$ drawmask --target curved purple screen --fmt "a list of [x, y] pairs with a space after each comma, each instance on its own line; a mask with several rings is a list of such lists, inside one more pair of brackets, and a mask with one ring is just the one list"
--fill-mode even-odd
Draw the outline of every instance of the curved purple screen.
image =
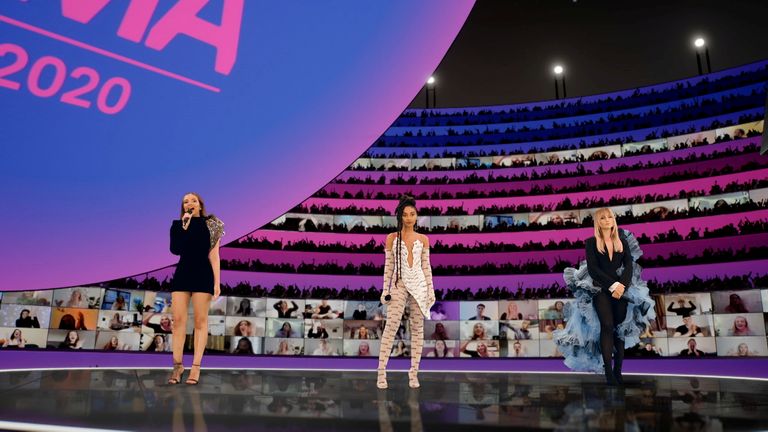
[[0, 287], [5, 290], [66, 286], [126, 276], [173, 263], [167, 239], [171, 219], [178, 217], [181, 196], [190, 190], [202, 194], [209, 209], [226, 222], [227, 239], [235, 239], [273, 219], [316, 191], [351, 163], [382, 134], [413, 97], [445, 53], [470, 12], [474, 1], [407, 0], [382, 2], [336, 1], [271, 2], [186, 0], [171, 2], [118, 2], [109, 0], [44, 2], [6, 0], [0, 4], [0, 71], [2, 151], [0, 178], [7, 235], [1, 258]]

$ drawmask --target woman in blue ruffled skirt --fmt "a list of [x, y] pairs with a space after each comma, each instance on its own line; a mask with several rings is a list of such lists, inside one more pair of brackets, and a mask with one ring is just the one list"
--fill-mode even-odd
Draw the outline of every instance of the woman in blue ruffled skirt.
[[575, 300], [565, 308], [566, 328], [554, 332], [554, 341], [565, 358], [565, 364], [574, 371], [604, 372], [608, 385], [624, 384], [621, 373], [625, 347], [631, 347], [639, 343], [640, 337], [651, 319], [655, 319], [654, 302], [650, 297], [647, 285], [640, 277], [641, 269], [636, 262], [642, 254], [637, 241], [630, 232], [618, 228], [613, 211], [608, 208], [600, 208], [594, 214], [595, 236], [586, 240], [586, 260], [581, 263], [578, 269], [568, 267], [564, 273], [565, 282], [574, 294]]

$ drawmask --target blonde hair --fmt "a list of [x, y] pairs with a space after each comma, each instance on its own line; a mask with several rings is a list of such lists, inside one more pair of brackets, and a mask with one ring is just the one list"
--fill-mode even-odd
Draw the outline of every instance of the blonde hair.
[[606, 252], [606, 246], [599, 223], [600, 218], [607, 213], [612, 216], [614, 220], [614, 224], [611, 228], [610, 237], [612, 240], [614, 252], [623, 252], [623, 245], [619, 237], [619, 231], [614, 212], [609, 208], [601, 208], [596, 210], [593, 216], [594, 220], [594, 233], [596, 241], [597, 250], [604, 255]]
[[289, 354], [291, 353], [290, 348], [290, 347], [287, 341], [283, 340], [282, 339], [279, 343], [278, 349], [276, 353], [277, 355]]
[[[485, 327], [482, 323], [478, 322], [474, 324], [472, 332], [471, 340], [476, 340], [481, 339], [479, 340], [485, 339], [487, 338], [486, 333], [486, 329]], [[482, 334], [478, 336], [478, 335], [475, 334], [475, 329], [479, 328], [482, 329]]]

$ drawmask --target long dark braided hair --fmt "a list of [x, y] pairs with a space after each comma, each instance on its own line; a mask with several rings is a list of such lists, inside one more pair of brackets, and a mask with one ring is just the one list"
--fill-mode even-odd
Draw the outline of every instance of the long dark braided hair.
[[397, 222], [396, 253], [396, 269], [397, 275], [394, 283], [397, 284], [401, 277], [402, 243], [403, 214], [406, 207], [412, 207], [416, 210], [416, 201], [414, 197], [407, 195], [403, 195], [400, 199], [395, 211], [395, 214]]

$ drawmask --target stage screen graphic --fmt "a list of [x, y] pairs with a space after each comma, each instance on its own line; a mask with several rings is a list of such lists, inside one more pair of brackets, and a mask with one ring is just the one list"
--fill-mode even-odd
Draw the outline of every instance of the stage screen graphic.
[[371, 3], [348, 0], [329, 2], [305, 1], [183, 0], [157, 2], [96, 0], [27, 1], [11, 0], [0, 2], [0, 69], [0, 125], [3, 156], [0, 160], [0, 183], [10, 231], [7, 240], [15, 248], [2, 252], [1, 290], [63, 287], [133, 274], [174, 263], [166, 245], [170, 220], [177, 218], [181, 197], [190, 190], [203, 194], [210, 209], [225, 221], [229, 238], [234, 239], [275, 218], [320, 187], [367, 149], [409, 103], [448, 49], [473, 6], [473, 1], [403, 0]]

